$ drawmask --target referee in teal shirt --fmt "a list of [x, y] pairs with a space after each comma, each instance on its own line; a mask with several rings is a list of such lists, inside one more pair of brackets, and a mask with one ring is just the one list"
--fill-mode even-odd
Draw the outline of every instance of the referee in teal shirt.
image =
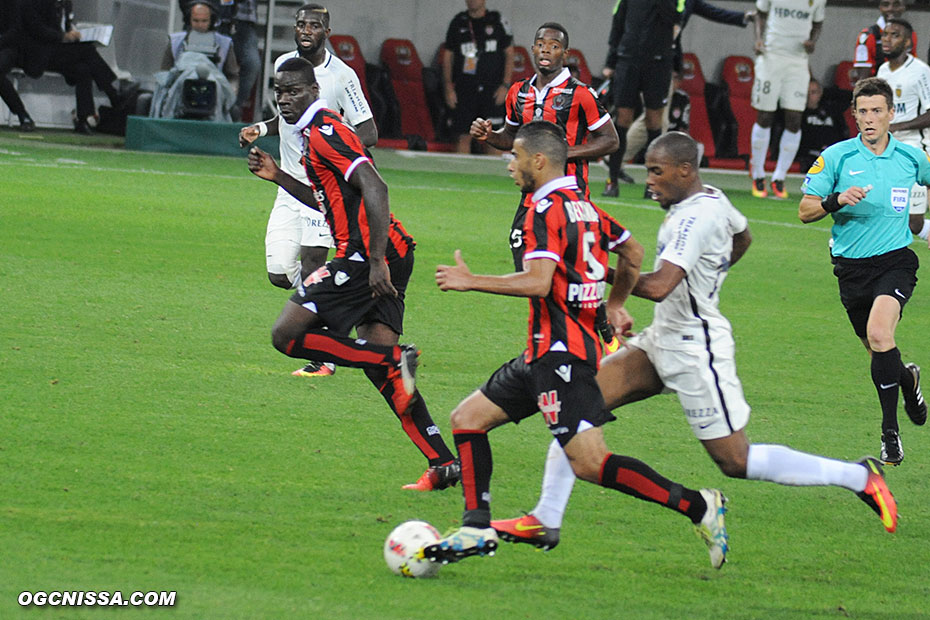
[[853, 110], [860, 132], [857, 137], [835, 144], [824, 151], [808, 172], [802, 188], [803, 196], [799, 206], [799, 218], [805, 223], [817, 221], [831, 214], [833, 218], [831, 255], [842, 301], [855, 332], [871, 355], [871, 377], [877, 391], [882, 411], [881, 459], [887, 464], [897, 465], [904, 459], [897, 418], [899, 389], [903, 395], [906, 413], [916, 425], [926, 423], [927, 408], [919, 387], [920, 368], [914, 363], [903, 364], [895, 340], [895, 330], [904, 306], [911, 296], [917, 282], [918, 257], [909, 247], [913, 239], [909, 224], [909, 201], [911, 187], [916, 183], [930, 186], [930, 162], [922, 151], [898, 141], [888, 132], [894, 113], [892, 89], [883, 79], [867, 78], [857, 82], [852, 96]]

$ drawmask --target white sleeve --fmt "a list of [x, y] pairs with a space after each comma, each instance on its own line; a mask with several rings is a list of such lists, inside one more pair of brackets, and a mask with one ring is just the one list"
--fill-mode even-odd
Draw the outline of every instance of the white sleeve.
[[338, 94], [338, 108], [342, 110], [344, 118], [354, 126], [373, 118], [373, 114], [367, 101], [357, 75], [351, 68], [347, 67], [344, 72], [340, 72]]
[[824, 21], [825, 17], [826, 0], [822, 1], [824, 2], [819, 2], [813, 7], [812, 20], [815, 23]]
[[686, 273], [690, 273], [699, 260], [703, 252], [706, 241], [713, 233], [713, 217], [699, 217], [687, 214], [680, 216], [674, 216], [664, 225], [672, 228], [673, 234], [663, 249], [658, 258], [681, 267]]
[[748, 219], [730, 203], [728, 211], [728, 233], [731, 237], [746, 230], [748, 226]]
[[926, 110], [930, 109], [930, 67], [923, 67], [916, 81], [917, 94], [920, 102], [921, 109]]

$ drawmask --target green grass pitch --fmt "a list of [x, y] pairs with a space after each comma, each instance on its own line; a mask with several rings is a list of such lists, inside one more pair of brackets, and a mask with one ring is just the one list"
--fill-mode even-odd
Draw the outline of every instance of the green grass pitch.
[[[577, 484], [558, 548], [548, 554], [505, 543], [494, 558], [476, 558], [445, 567], [433, 581], [393, 577], [382, 561], [382, 542], [396, 523], [424, 518], [442, 530], [458, 522], [463, 502], [458, 488], [427, 495], [401, 491], [426, 465], [361, 372], [344, 368], [328, 379], [299, 379], [289, 375], [300, 364], [270, 347], [270, 327], [288, 295], [266, 282], [262, 238], [275, 187], [249, 175], [243, 159], [146, 154], [26, 140], [9, 131], [0, 142], [0, 618], [37, 617], [308, 618], [344, 619], [579, 618], [930, 618], [930, 428], [915, 428], [900, 411], [905, 462], [886, 476], [901, 508], [898, 532], [888, 535], [875, 515], [850, 492], [835, 488], [793, 488], [724, 478], [693, 437], [673, 395], [622, 408], [605, 433], [612, 450], [640, 458], [688, 486], [719, 486], [729, 497], [730, 562], [716, 572], [687, 520], [663, 508], [587, 484]], [[879, 451], [879, 413], [865, 353], [848, 326], [827, 260], [827, 223], [802, 226], [796, 218], [797, 179], [790, 180], [791, 201], [752, 200], [747, 177], [707, 173], [704, 181], [723, 187], [749, 220], [755, 243], [727, 279], [721, 305], [734, 326], [740, 375], [752, 410], [750, 438], [849, 460]], [[419, 387], [450, 444], [448, 412], [501, 363], [522, 351], [527, 302], [475, 293], [441, 293], [434, 284], [433, 269], [460, 248], [473, 270], [504, 274], [511, 267], [506, 238], [518, 194], [501, 161], [378, 152], [375, 157], [390, 188], [392, 209], [418, 242], [403, 340], [423, 348]], [[535, 505], [549, 435], [540, 419], [492, 432], [494, 515], [507, 518]], [[20, 608], [20, 591], [178, 591], [173, 609]], [[648, 269], [662, 211], [642, 198], [641, 185], [621, 187], [621, 199], [596, 199], [646, 246]], [[921, 283], [897, 332], [903, 356], [930, 369], [930, 290]], [[650, 323], [651, 304], [634, 299], [631, 306], [638, 328]], [[605, 171], [594, 165], [591, 175], [597, 198]]]

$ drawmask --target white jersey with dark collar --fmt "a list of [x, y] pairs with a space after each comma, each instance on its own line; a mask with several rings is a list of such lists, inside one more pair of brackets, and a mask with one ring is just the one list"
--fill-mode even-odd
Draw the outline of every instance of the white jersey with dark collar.
[[[328, 101], [328, 106], [341, 114], [351, 125], [355, 126], [374, 117], [364, 95], [359, 80], [353, 69], [326, 49], [323, 62], [314, 68], [315, 75], [320, 88], [320, 99]], [[280, 151], [281, 167], [286, 173], [309, 185], [301, 163], [303, 151], [303, 141], [298, 132], [294, 132], [294, 126], [287, 123], [279, 116]], [[275, 72], [284, 61], [300, 56], [297, 50], [277, 57], [274, 64]]]
[[685, 270], [685, 277], [667, 297], [655, 306], [653, 326], [657, 333], [659, 346], [670, 348], [712, 342], [733, 346], [731, 326], [719, 310], [719, 290], [729, 270], [733, 236], [747, 229], [747, 220], [730, 202], [723, 192], [710, 186], [704, 186], [704, 191], [693, 195], [671, 207], [658, 233], [655, 269], [659, 268], [663, 259]]

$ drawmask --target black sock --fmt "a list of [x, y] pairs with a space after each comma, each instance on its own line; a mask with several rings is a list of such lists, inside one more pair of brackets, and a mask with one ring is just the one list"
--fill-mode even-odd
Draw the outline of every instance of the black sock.
[[465, 505], [463, 516], [463, 525], [481, 528], [490, 527], [490, 481], [493, 468], [491, 450], [486, 431], [474, 430], [453, 430], [455, 443], [461, 463], [462, 470], [461, 475]]
[[[429, 466], [444, 465], [454, 460], [454, 456], [445, 443], [426, 406], [421, 394], [417, 393], [413, 403], [408, 406], [404, 414], [398, 416], [403, 429], [414, 444], [428, 460]], [[379, 368], [365, 370], [365, 374], [380, 392], [393, 412], [397, 415], [396, 394], [405, 394], [399, 371]]]
[[661, 128], [656, 129], [647, 129], [647, 133], [646, 148], [648, 149], [649, 144], [651, 144], [656, 138], [660, 136], [662, 132]]
[[379, 345], [333, 334], [328, 329], [309, 329], [302, 338], [289, 341], [284, 351], [287, 356], [322, 362], [329, 362], [340, 366], [360, 368], [392, 367], [400, 360], [400, 348], [396, 345]]
[[628, 128], [623, 128], [618, 126], [617, 131], [619, 139], [618, 149], [614, 153], [610, 155], [608, 159], [609, 177], [608, 181], [614, 183], [618, 182], [619, 173], [622, 167], [623, 159], [626, 150], [627, 136]]
[[898, 430], [897, 414], [898, 400], [900, 387], [899, 383], [903, 367], [898, 349], [894, 348], [888, 351], [872, 353], [871, 364], [871, 377], [878, 393], [882, 414], [882, 430]]
[[693, 523], [698, 524], [707, 510], [706, 503], [699, 491], [690, 489], [663, 477], [645, 463], [630, 457], [613, 454], [609, 454], [602, 465], [599, 484], [604, 487], [611, 488], [644, 500], [658, 503], [689, 517]]

